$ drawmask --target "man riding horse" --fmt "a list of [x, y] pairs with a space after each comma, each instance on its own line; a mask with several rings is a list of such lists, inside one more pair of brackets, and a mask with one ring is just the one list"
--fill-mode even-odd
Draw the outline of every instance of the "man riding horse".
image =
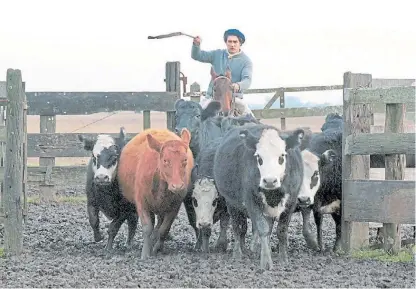
[[248, 106], [243, 99], [243, 91], [250, 87], [252, 79], [252, 61], [241, 49], [242, 44], [245, 42], [245, 35], [236, 29], [230, 29], [225, 32], [223, 38], [226, 45], [226, 49], [219, 49], [208, 51], [201, 50], [200, 46], [201, 42], [201, 38], [199, 36], [195, 37], [193, 41], [191, 57], [195, 60], [204, 63], [210, 63], [212, 66], [211, 70], [212, 78], [209, 84], [205, 98], [201, 100], [201, 106], [205, 108], [213, 98], [213, 90], [214, 80], [219, 76], [215, 73], [222, 73], [223, 78], [226, 74], [230, 78], [232, 91], [235, 103], [234, 103], [236, 110], [238, 110], [240, 115], [249, 114], [254, 116]]

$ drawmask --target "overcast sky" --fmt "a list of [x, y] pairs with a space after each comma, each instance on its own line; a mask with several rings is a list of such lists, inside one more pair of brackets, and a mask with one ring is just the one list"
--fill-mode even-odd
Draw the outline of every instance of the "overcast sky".
[[[8, 1], [0, 0], [0, 66], [1, 80], [5, 80], [7, 68], [20, 68], [28, 91], [162, 91], [166, 88], [163, 81], [166, 61], [181, 61], [181, 69], [188, 78], [188, 83], [199, 82], [205, 91], [209, 80], [209, 65], [196, 62], [190, 58], [192, 39], [183, 36], [159, 40], [148, 40], [146, 36], [180, 31], [202, 37], [202, 48], [207, 50], [225, 47], [222, 38], [224, 30], [238, 27], [246, 36], [246, 43], [243, 48], [253, 61], [254, 67], [252, 88], [291, 86], [330, 85], [342, 84], [343, 72], [371, 73], [374, 78], [416, 78], [416, 32], [415, 1], [369, 1], [359, 0], [333, 1], [274, 1], [235, 1], [207, 0], [198, 2], [187, 0], [181, 1], [157, 0], [145, 1], [37, 0], [26, 1], [16, 0]], [[322, 93], [302, 94], [307, 101], [321, 101], [331, 94]]]

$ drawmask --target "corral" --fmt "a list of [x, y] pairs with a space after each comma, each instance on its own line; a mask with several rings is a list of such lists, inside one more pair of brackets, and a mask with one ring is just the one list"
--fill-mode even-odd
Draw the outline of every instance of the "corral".
[[[166, 65], [166, 92], [119, 92], [73, 93], [25, 92], [19, 71], [8, 70], [6, 85], [0, 92], [0, 98], [9, 97], [9, 107], [17, 107], [18, 113], [5, 115], [9, 121], [1, 131], [1, 140], [12, 139], [16, 143], [3, 144], [3, 159], [8, 157], [8, 150], [21, 149], [23, 154], [15, 153], [15, 161], [24, 165], [12, 167], [6, 161], [2, 160], [4, 179], [2, 201], [5, 228], [1, 233], [6, 252], [21, 254], [24, 259], [0, 259], [3, 268], [0, 277], [4, 286], [84, 286], [219, 287], [261, 287], [384, 286], [406, 287], [414, 285], [414, 263], [393, 263], [388, 267], [380, 261], [370, 260], [361, 261], [345, 256], [332, 256], [307, 250], [302, 237], [300, 216], [294, 216], [289, 233], [289, 265], [277, 266], [273, 272], [259, 274], [255, 258], [246, 258], [239, 264], [230, 259], [231, 253], [222, 254], [214, 252], [204, 255], [193, 251], [194, 240], [192, 228], [188, 225], [183, 208], [172, 227], [171, 235], [174, 239], [166, 243], [166, 252], [150, 262], [140, 262], [141, 234], [139, 225], [132, 251], [126, 252], [122, 250], [126, 232], [124, 225], [115, 241], [116, 254], [110, 259], [103, 255], [104, 244], [93, 244], [86, 213], [84, 193], [85, 166], [80, 166], [88, 156], [77, 139], [77, 134], [117, 133], [121, 125], [125, 127], [128, 135], [132, 136], [141, 131], [140, 127], [173, 127], [173, 103], [180, 95], [180, 63], [174, 62]], [[346, 73], [343, 85], [301, 88], [252, 89], [249, 93], [278, 91], [264, 110], [253, 111], [262, 122], [276, 125], [278, 118], [282, 129], [290, 129], [307, 125], [317, 132], [329, 112], [336, 112], [349, 115], [349, 106], [367, 101], [362, 95], [372, 96], [370, 89], [353, 89], [363, 86], [381, 89], [375, 93], [386, 97], [371, 97], [371, 103], [376, 99], [385, 102], [375, 107], [371, 125], [371, 110], [354, 107], [358, 120], [348, 120], [353, 124], [364, 122], [363, 132], [376, 131], [386, 121], [386, 132], [399, 133], [395, 137], [406, 142], [398, 147], [392, 138], [383, 150], [377, 148], [383, 136], [366, 137], [357, 135], [349, 128], [344, 134], [348, 144], [344, 150], [347, 159], [365, 157], [352, 155], [375, 153], [404, 153], [414, 149], [414, 133], [402, 135], [403, 127], [389, 129], [389, 122], [384, 115], [386, 104], [388, 114], [395, 110], [390, 103], [410, 103], [408, 94], [414, 93], [413, 80], [377, 80], [368, 75]], [[354, 248], [374, 242], [376, 231], [368, 229], [368, 222], [403, 223], [414, 224], [414, 181], [404, 181], [404, 194], [397, 186], [392, 190], [374, 188], [385, 196], [365, 198], [352, 192], [361, 192], [368, 181], [347, 181], [347, 205], [343, 204], [344, 215], [350, 216], [344, 222], [345, 241]], [[351, 88], [344, 90], [344, 106], [312, 109], [284, 109], [284, 92], [335, 89]], [[350, 179], [383, 179], [384, 169], [370, 169], [364, 164], [365, 172], [351, 172]], [[324, 220], [324, 240], [327, 247], [333, 240], [334, 227], [331, 220]], [[5, 235], [6, 224], [17, 232], [13, 237], [24, 246], [12, 246]], [[397, 179], [414, 180], [414, 169], [407, 169]], [[9, 135], [12, 124], [20, 124], [21, 133]], [[268, 109], [277, 98], [281, 99], [281, 109]], [[402, 85], [406, 91], [401, 94], [387, 87]], [[408, 238], [412, 233], [411, 228], [403, 226], [402, 235]], [[405, 127], [413, 127], [413, 120], [402, 118]], [[124, 111], [107, 118], [101, 112]], [[12, 204], [19, 223], [11, 219]], [[22, 216], [27, 220], [24, 226], [19, 228]], [[394, 231], [395, 224], [388, 224], [388, 231]], [[133, 110], [142, 111], [142, 114], [132, 114]], [[357, 98], [345, 98], [353, 93]], [[397, 94], [408, 95], [392, 99]], [[413, 102], [407, 108], [414, 111]], [[27, 99], [28, 108], [26, 110], [24, 95]], [[350, 186], [362, 187], [354, 191]], [[20, 191], [24, 191], [24, 198], [20, 198]], [[272, 237], [272, 247], [277, 246]], [[69, 163], [65, 158], [71, 158], [73, 162]], [[375, 210], [384, 206], [387, 210]], [[218, 234], [218, 228], [214, 228], [214, 234]], [[27, 153], [28, 161], [23, 163]], [[386, 179], [392, 179], [386, 172]], [[352, 221], [364, 222], [358, 225]], [[17, 176], [9, 176], [17, 171]], [[197, 95], [193, 90], [191, 97]], [[27, 141], [25, 132], [27, 122]], [[386, 180], [384, 184], [393, 184]]]

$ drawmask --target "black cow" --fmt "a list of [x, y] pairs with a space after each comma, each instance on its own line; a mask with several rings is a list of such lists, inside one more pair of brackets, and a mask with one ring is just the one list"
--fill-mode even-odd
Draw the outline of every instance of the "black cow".
[[93, 153], [87, 167], [86, 193], [87, 197], [87, 208], [89, 221], [94, 233], [94, 238], [95, 242], [101, 241], [103, 237], [99, 230], [99, 210], [108, 218], [112, 220], [108, 230], [108, 239], [106, 247], [106, 251], [111, 251], [114, 239], [124, 221], [127, 219], [129, 232], [126, 246], [130, 248], [137, 226], [138, 218], [135, 206], [126, 200], [122, 195], [120, 191], [117, 175], [118, 161], [122, 150], [127, 141], [126, 141], [124, 128], [120, 128], [120, 133], [118, 138], [114, 138], [110, 135], [102, 134], [93, 139], [85, 138], [82, 135], [78, 135], [79, 140], [84, 143], [84, 149]]
[[287, 239], [288, 227], [291, 216], [296, 206], [296, 200], [302, 183], [303, 173], [303, 166], [301, 154], [299, 148], [300, 142], [303, 135], [303, 130], [296, 130], [295, 137], [299, 140], [294, 147], [288, 147], [288, 141], [283, 140], [278, 129], [268, 125], [259, 124], [251, 126], [247, 126], [243, 128], [234, 128], [228, 131], [223, 140], [217, 149], [214, 160], [213, 175], [219, 194], [225, 198], [227, 206], [231, 219], [234, 236], [233, 256], [241, 259], [244, 242], [244, 225], [247, 220], [247, 216], [251, 218], [255, 232], [259, 235], [261, 247], [260, 260], [260, 269], [273, 268], [268, 237], [273, 224], [274, 219], [278, 219], [279, 261], [284, 263], [288, 261], [287, 252]]

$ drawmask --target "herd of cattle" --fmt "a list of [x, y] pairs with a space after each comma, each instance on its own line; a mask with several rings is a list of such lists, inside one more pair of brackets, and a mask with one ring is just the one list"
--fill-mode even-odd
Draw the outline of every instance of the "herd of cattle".
[[[278, 262], [287, 262], [288, 229], [292, 213], [301, 212], [303, 219], [303, 234], [307, 246], [315, 250], [323, 250], [322, 239], [322, 214], [330, 214], [335, 222], [336, 232], [334, 250], [339, 249], [341, 236], [342, 166], [342, 141], [343, 119], [337, 114], [328, 115], [319, 133], [312, 133], [309, 128], [300, 128], [290, 131], [282, 131], [272, 126], [261, 123], [250, 116], [236, 117], [219, 116], [220, 102], [212, 102], [204, 109], [196, 102], [179, 99], [175, 105], [176, 128], [174, 132], [167, 129], [148, 129], [129, 139], [122, 127], [117, 138], [102, 134], [92, 139], [78, 135], [86, 150], [93, 153], [87, 168], [87, 181], [86, 186], [88, 218], [96, 241], [104, 240], [99, 228], [99, 211], [112, 220], [108, 228], [108, 238], [106, 249], [111, 251], [114, 239], [123, 223], [127, 220], [128, 230], [127, 247], [131, 247], [139, 219], [141, 223], [143, 240], [141, 258], [145, 259], [161, 249], [182, 204], [186, 210], [189, 222], [195, 231], [196, 241], [195, 248], [208, 252], [212, 226], [220, 222], [220, 232], [216, 245], [216, 249], [227, 250], [227, 232], [230, 222], [234, 239], [232, 250], [234, 258], [240, 258], [245, 248], [245, 238], [247, 230], [247, 218], [251, 219], [252, 226], [251, 251], [257, 252], [260, 244], [260, 267], [265, 270], [273, 267], [269, 242], [274, 221], [278, 222], [277, 230], [278, 246]], [[318, 234], [313, 234], [309, 220], [312, 211]], [[384, 162], [379, 156], [373, 156], [371, 167]], [[155, 226], [155, 215], [158, 221]]]

